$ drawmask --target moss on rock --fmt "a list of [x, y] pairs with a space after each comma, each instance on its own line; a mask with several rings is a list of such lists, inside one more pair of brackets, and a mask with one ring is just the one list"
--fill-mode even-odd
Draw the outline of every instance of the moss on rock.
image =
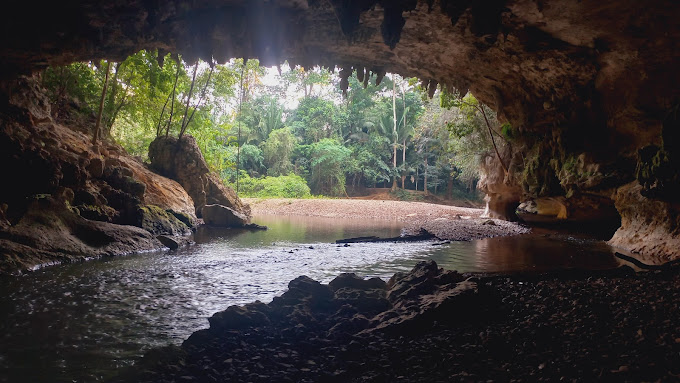
[[190, 227], [179, 219], [173, 214], [155, 205], [140, 205], [137, 211], [138, 219], [136, 226], [140, 227], [155, 235], [167, 234], [174, 235], [185, 235], [190, 233]]

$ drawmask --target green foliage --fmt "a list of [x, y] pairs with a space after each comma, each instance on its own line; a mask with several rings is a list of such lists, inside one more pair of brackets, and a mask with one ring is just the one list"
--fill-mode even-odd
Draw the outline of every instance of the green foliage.
[[421, 194], [417, 194], [407, 190], [402, 189], [398, 189], [389, 193], [395, 198], [401, 201], [423, 201], [425, 197]]
[[255, 174], [259, 174], [262, 169], [265, 168], [264, 163], [264, 158], [262, 150], [258, 147], [250, 144], [245, 144], [240, 149], [240, 169], [247, 169], [251, 176]]
[[267, 168], [267, 174], [271, 176], [277, 176], [287, 174], [293, 170], [293, 165], [291, 161], [291, 157], [294, 150], [297, 145], [297, 139], [290, 128], [283, 128], [272, 131], [269, 135], [268, 139], [263, 144], [264, 161]]
[[[105, 102], [103, 123], [107, 139], [117, 140], [129, 153], [146, 157], [149, 143], [159, 134], [179, 134], [185, 113], [192, 116], [186, 132], [195, 137], [209, 167], [226, 181], [234, 182], [239, 169], [241, 191], [248, 195], [269, 196], [282, 195], [291, 196], [310, 195], [300, 185], [309, 186], [315, 194], [345, 196], [347, 187], [386, 187], [395, 178], [403, 182], [403, 188], [422, 190], [426, 179], [428, 192], [443, 192], [451, 183], [472, 191], [478, 177], [479, 161], [492, 147], [481, 112], [485, 110], [498, 136], [510, 140], [516, 133], [509, 124], [499, 127], [494, 114], [471, 95], [441, 92], [438, 103], [431, 102], [417, 86], [417, 80], [389, 75], [376, 87], [374, 77], [362, 80], [351, 75], [346, 97], [342, 98], [337, 73], [321, 68], [294, 68], [283, 70], [276, 85], [264, 85], [270, 75], [256, 60], [233, 60], [225, 65], [216, 65], [212, 71], [207, 63], [199, 62], [193, 91], [189, 97], [194, 68], [176, 57], [166, 56], [161, 68], [156, 52], [141, 51], [122, 62], [113, 63]], [[108, 62], [76, 63], [48, 69], [41, 75], [57, 115], [75, 98], [84, 118], [91, 118], [97, 110]]]
[[306, 181], [300, 176], [292, 174], [284, 176], [257, 178], [251, 178], [246, 174], [242, 174], [240, 180], [240, 191], [242, 196], [253, 197], [273, 197], [296, 198], [307, 198], [311, 196], [310, 189], [307, 185]]
[[101, 83], [97, 81], [96, 73], [96, 68], [89, 63], [74, 63], [64, 66], [47, 68], [42, 75], [42, 84], [48, 91], [48, 96], [53, 106], [53, 111], [58, 115], [65, 98], [70, 97], [80, 104], [83, 113], [94, 113], [95, 107], [97, 97], [101, 92]]
[[515, 134], [510, 123], [506, 121], [501, 127], [501, 133], [507, 140], [511, 140], [515, 138]]
[[337, 111], [335, 104], [331, 101], [318, 97], [307, 97], [302, 100], [296, 110], [292, 119], [295, 136], [302, 138], [301, 139], [302, 144], [311, 144], [319, 141], [323, 139], [332, 137], [335, 132], [333, 128]]
[[327, 138], [315, 143], [311, 147], [311, 184], [315, 194], [321, 194], [333, 196], [345, 195], [345, 169], [351, 153], [351, 151], [336, 140]]

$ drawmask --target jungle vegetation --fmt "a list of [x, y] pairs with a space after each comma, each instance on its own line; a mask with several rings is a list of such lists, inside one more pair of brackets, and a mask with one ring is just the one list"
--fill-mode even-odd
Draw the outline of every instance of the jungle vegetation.
[[177, 56], [158, 57], [156, 52], [141, 51], [121, 62], [87, 62], [49, 68], [42, 73], [42, 82], [48, 91], [55, 117], [68, 113], [76, 104], [78, 112], [96, 121], [92, 140], [105, 139], [115, 140], [131, 154], [147, 159], [148, 146], [157, 136], [190, 134], [195, 137], [210, 168], [228, 184], [236, 188], [237, 177], [240, 196], [274, 196], [303, 198], [313, 195], [336, 196], [359, 195], [376, 188], [385, 188], [404, 198], [428, 194], [446, 198], [478, 199], [479, 157], [493, 153], [495, 146], [507, 141], [506, 126], [500, 126], [493, 111], [481, 104], [469, 93], [437, 91], [432, 99], [415, 79], [388, 73], [377, 85], [375, 74], [366, 82], [352, 74], [346, 94], [341, 91], [338, 69], [289, 67], [285, 62], [280, 69], [261, 67], [257, 60], [234, 59], [224, 65], [203, 62], [187, 63]]

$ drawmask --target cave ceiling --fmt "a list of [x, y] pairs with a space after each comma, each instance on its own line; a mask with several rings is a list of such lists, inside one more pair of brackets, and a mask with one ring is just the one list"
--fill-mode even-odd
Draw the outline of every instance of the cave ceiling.
[[672, 1], [478, 0], [322, 0], [237, 1], [221, 0], [172, 1], [148, 0], [76, 1], [46, 2], [25, 1], [2, 13], [3, 40], [0, 44], [0, 71], [5, 79], [55, 65], [94, 59], [121, 60], [142, 48], [177, 53], [190, 62], [199, 58], [224, 62], [233, 57], [257, 58], [265, 65], [276, 65], [286, 60], [306, 67], [320, 65], [373, 73], [392, 72], [420, 78], [432, 91], [437, 84], [464, 92], [468, 89], [498, 112], [501, 119], [524, 131], [567, 124], [615, 130], [616, 144], [633, 150], [658, 136], [660, 116], [679, 99], [680, 5]]

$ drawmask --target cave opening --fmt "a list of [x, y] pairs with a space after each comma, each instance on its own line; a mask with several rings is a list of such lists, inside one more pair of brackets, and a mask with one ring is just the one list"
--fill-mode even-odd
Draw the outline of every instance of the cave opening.
[[[661, 0], [642, 3], [515, 0], [456, 1], [442, 0], [307, 0], [166, 2], [117, 0], [109, 3], [82, 0], [41, 6], [29, 1], [0, 16], [5, 37], [0, 46], [0, 175], [8, 183], [0, 187], [0, 276], [0, 369], [10, 371], [10, 380], [152, 381], [289, 381], [674, 380], [678, 375], [678, 260], [680, 253], [677, 140], [680, 91], [680, 6]], [[255, 59], [267, 67], [290, 63], [283, 71], [306, 97], [296, 106], [277, 105], [274, 87], [256, 93]], [[258, 196], [254, 190], [305, 196], [366, 194], [364, 199], [277, 201]], [[68, 77], [83, 97], [62, 97], [57, 104], [45, 90]], [[236, 160], [239, 185], [256, 197], [244, 202], [223, 182]], [[122, 140], [145, 148], [140, 154], [110, 139], [92, 140], [93, 127], [100, 125]], [[467, 201], [474, 207], [421, 206], [443, 194]], [[293, 217], [265, 221], [270, 231], [248, 219], [261, 211], [285, 212]], [[573, 230], [606, 235], [608, 242], [554, 230], [552, 225], [568, 223]], [[221, 92], [240, 95], [240, 101], [211, 104], [210, 114], [201, 108]], [[478, 188], [485, 195], [488, 217], [483, 217], [472, 195]], [[505, 221], [516, 216], [549, 229], [523, 226]], [[478, 178], [468, 175], [471, 163], [482, 164]], [[133, 255], [80, 264], [84, 260], [125, 254]], [[318, 77], [336, 82], [330, 90], [314, 80]], [[383, 243], [398, 236], [406, 228], [406, 241]], [[114, 340], [108, 355], [98, 342]], [[374, 218], [393, 219], [400, 224], [375, 223]], [[228, 64], [191, 66], [201, 60]], [[293, 218], [297, 212], [327, 217]], [[409, 243], [409, 239], [428, 237], [432, 242]], [[121, 374], [119, 364], [138, 363]], [[249, 130], [243, 137], [233, 133], [238, 126]], [[143, 77], [129, 68], [146, 67]], [[337, 235], [350, 242], [330, 244]], [[391, 198], [406, 200], [402, 210]], [[165, 247], [177, 250], [144, 254]], [[321, 70], [340, 67], [338, 74]]]

